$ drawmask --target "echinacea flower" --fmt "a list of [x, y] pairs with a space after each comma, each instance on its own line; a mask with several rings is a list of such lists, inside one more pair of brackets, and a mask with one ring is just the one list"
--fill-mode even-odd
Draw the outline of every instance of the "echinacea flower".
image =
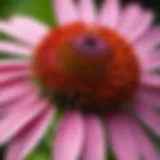
[[0, 40], [0, 51], [25, 57], [11, 60], [0, 60], [0, 85], [1, 89], [0, 98], [0, 145], [9, 142], [9, 146], [6, 155], [5, 160], [21, 160], [35, 147], [46, 130], [56, 110], [63, 110], [64, 114], [56, 131], [53, 144], [53, 160], [75, 160], [80, 157], [84, 160], [103, 160], [107, 159], [106, 154], [107, 149], [111, 148], [115, 154], [117, 160], [140, 160], [140, 158], [147, 160], [158, 160], [158, 154], [151, 140], [140, 124], [144, 123], [146, 127], [151, 129], [155, 134], [160, 135], [160, 118], [157, 111], [160, 107], [160, 78], [156, 69], [160, 66], [160, 55], [158, 46], [160, 41], [160, 26], [153, 24], [154, 14], [150, 11], [142, 8], [139, 4], [135, 3], [129, 4], [124, 7], [120, 6], [120, 0], [107, 0], [102, 4], [101, 8], [96, 8], [93, 0], [80, 0], [76, 2], [71, 0], [54, 0], [54, 9], [60, 26], [51, 29], [32, 18], [21, 16], [14, 16], [8, 22], [0, 21], [0, 32], [13, 37], [16, 41]]

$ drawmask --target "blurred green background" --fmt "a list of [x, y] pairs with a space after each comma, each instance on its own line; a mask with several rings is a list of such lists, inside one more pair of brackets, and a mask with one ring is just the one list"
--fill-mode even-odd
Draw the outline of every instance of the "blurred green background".
[[[51, 0], [0, 0], [0, 17], [1, 19], [5, 19], [14, 14], [22, 14], [32, 16], [44, 23], [49, 25], [50, 26], [56, 25], [56, 21], [54, 16], [53, 15], [52, 9]], [[30, 155], [25, 159], [28, 160], [50, 160], [51, 158], [51, 154], [52, 150], [51, 145], [52, 147], [53, 126], [48, 133], [45, 136], [43, 140], [40, 144], [38, 148]], [[137, 1], [141, 2], [144, 6], [151, 8], [156, 12], [157, 16], [156, 22], [157, 20], [157, 23], [160, 19], [160, 1], [158, 0], [123, 0], [123, 3], [125, 3], [129, 1]], [[5, 149], [4, 148], [6, 147], [2, 147], [0, 150], [0, 160], [3, 160], [3, 154]], [[157, 146], [159, 146], [159, 139], [155, 137], [154, 136], [154, 140], [157, 141], [158, 141]], [[97, 4], [99, 4], [104, 0], [97, 0]], [[113, 158], [112, 155], [109, 156], [111, 157], [110, 160], [114, 159]]]

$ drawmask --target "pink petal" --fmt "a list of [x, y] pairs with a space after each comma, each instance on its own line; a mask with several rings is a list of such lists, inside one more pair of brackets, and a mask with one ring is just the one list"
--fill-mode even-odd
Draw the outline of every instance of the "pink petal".
[[119, 2], [120, 4], [119, 0], [105, 0], [104, 4], [102, 4], [102, 8], [99, 15], [98, 20], [99, 23], [106, 26], [111, 27], [115, 27], [117, 24], [119, 18], [120, 10], [120, 6]]
[[141, 80], [141, 84], [147, 86], [154, 87], [158, 87], [156, 88], [160, 87], [160, 75], [159, 74], [151, 73], [144, 73], [146, 74], [142, 75]]
[[129, 119], [127, 120], [133, 133], [133, 136], [135, 136], [135, 138], [137, 141], [136, 140], [137, 144], [137, 148], [138, 147], [142, 157], [146, 160], [158, 160], [158, 152], [156, 150], [154, 145], [153, 144], [152, 140], [147, 137], [147, 136], [141, 128], [135, 121], [135, 120], [131, 118], [132, 119]]
[[1, 87], [10, 83], [11, 84], [26, 80], [27, 79], [29, 78], [29, 71], [25, 70], [23, 71], [19, 71], [8, 73], [2, 73], [4, 72], [0, 73], [0, 87]]
[[73, 112], [66, 113], [64, 116], [63, 120], [61, 121], [56, 133], [55, 138], [55, 142], [54, 151], [55, 149], [54, 156], [53, 160], [76, 160], [78, 157], [80, 153], [82, 145], [83, 139], [84, 126], [82, 117], [79, 112], [71, 111]]
[[14, 55], [26, 56], [30, 56], [32, 52], [32, 49], [29, 47], [24, 46], [21, 44], [13, 43], [15, 42], [0, 41], [0, 52], [3, 52], [8, 53]]
[[160, 28], [158, 27], [154, 27], [147, 32], [147, 33], [142, 36], [137, 40], [135, 41], [134, 46], [136, 50], [137, 54], [141, 54], [145, 56], [145, 54], [151, 53], [160, 42]]
[[13, 26], [14, 27], [18, 29], [23, 33], [25, 37], [27, 42], [34, 46], [35, 45], [46, 35], [49, 30], [48, 26], [44, 25], [44, 24], [37, 21], [37, 20], [30, 17], [22, 16], [15, 16], [11, 19], [11, 23]]
[[143, 67], [145, 71], [149, 71], [157, 68], [160, 68], [160, 51], [155, 51], [146, 56], [144, 60], [145, 60], [144, 63]]
[[136, 22], [134, 26], [132, 26], [132, 28], [133, 32], [130, 32], [128, 36], [129, 36], [128, 38], [132, 41], [137, 39], [138, 38], [147, 31], [153, 22], [154, 18], [154, 16], [153, 12], [149, 11], [145, 11], [145, 13], [144, 11], [138, 19], [137, 18], [135, 22]]
[[11, 21], [7, 22], [0, 22], [0, 32], [8, 34], [11, 36], [15, 37], [15, 38], [23, 41], [33, 46], [38, 40], [39, 42], [39, 38], [43, 38], [40, 36], [43, 36], [44, 32], [47, 32], [48, 30], [49, 29], [40, 23], [28, 17], [24, 17], [16, 16], [12, 18]]
[[160, 128], [159, 126], [160, 122], [160, 118], [158, 114], [155, 112], [157, 111], [149, 107], [147, 107], [147, 104], [139, 103], [134, 102], [136, 103], [134, 104], [133, 105], [135, 111], [138, 115], [141, 120], [142, 118], [142, 121], [152, 129], [156, 134], [160, 135]]
[[38, 144], [40, 140], [46, 131], [48, 127], [48, 126], [51, 121], [53, 114], [52, 108], [48, 107], [50, 108], [46, 108], [46, 109], [42, 114], [37, 117], [20, 131], [13, 140], [9, 146], [9, 147], [6, 154], [6, 160], [13, 160], [13, 156], [15, 160], [21, 160], [25, 158]]
[[29, 68], [29, 62], [20, 60], [2, 60], [4, 61], [0, 61], [0, 72], [4, 72], [13, 71], [21, 70], [21, 71], [25, 70]]
[[159, 91], [157, 94], [157, 92], [153, 90], [154, 91], [150, 90], [150, 91], [148, 90], [142, 89], [138, 91], [137, 94], [137, 100], [138, 100], [143, 103], [148, 105], [147, 106], [147, 107], [156, 108], [158, 108], [159, 110], [160, 106], [160, 95]]
[[137, 17], [138, 19], [140, 15], [141, 16], [140, 8], [138, 4], [132, 4], [130, 5], [129, 5], [125, 8], [120, 17], [119, 21], [119, 25], [117, 25], [117, 30], [125, 36], [127, 36], [127, 38], [128, 40], [128, 36], [131, 34], [132, 30], [132, 26], [135, 25], [135, 24], [137, 20]]
[[58, 19], [60, 25], [61, 24], [66, 24], [77, 21], [79, 20], [78, 9], [72, 0], [55, 0], [53, 1], [54, 5], [53, 10], [55, 11], [57, 19]]
[[112, 117], [108, 118], [107, 123], [108, 130], [107, 130], [109, 134], [109, 140], [111, 141], [111, 145], [115, 154], [116, 154], [117, 160], [138, 160], [139, 158], [138, 149], [137, 151], [136, 141], [133, 136], [127, 123], [129, 122], [123, 120], [123, 117], [119, 116], [110, 116]]
[[86, 116], [85, 123], [85, 133], [84, 148], [82, 155], [83, 153], [83, 160], [104, 160], [105, 158], [105, 153], [106, 155], [105, 148], [105, 139], [104, 132], [102, 124], [100, 120], [97, 116]]
[[12, 101], [12, 100], [17, 98], [22, 95], [27, 93], [31, 88], [29, 83], [27, 82], [20, 82], [22, 83], [18, 83], [12, 86], [8, 86], [8, 87], [1, 89], [0, 98], [0, 105], [2, 105], [8, 102], [8, 101]]
[[81, 20], [88, 23], [92, 23], [95, 22], [96, 18], [96, 10], [94, 4], [94, 0], [81, 0], [80, 3], [80, 16]]
[[0, 139], [0, 144], [2, 144], [4, 143], [17, 134], [17, 132], [21, 130], [24, 126], [30, 122], [37, 116], [43, 112], [47, 105], [46, 102], [41, 100], [42, 101], [37, 100], [36, 98], [32, 96], [33, 97], [27, 98], [27, 101], [24, 100], [21, 104], [15, 104], [18, 106], [16, 106], [10, 110], [9, 109], [5, 118], [1, 120], [0, 127], [0, 134], [1, 132]]
[[[31, 92], [27, 92], [29, 93], [25, 95], [27, 96], [19, 96], [23, 99], [21, 99], [17, 102], [12, 103], [8, 105], [2, 105], [0, 108], [0, 112], [1, 118], [0, 116], [1, 120], [0, 127], [1, 128], [6, 125], [10, 121], [10, 122], [11, 124], [10, 118], [11, 120], [14, 118], [12, 117], [19, 113], [19, 109], [25, 108], [26, 106], [27, 105], [31, 103], [35, 100], [35, 95]], [[8, 137], [1, 135], [4, 137], [0, 137], [1, 141], [0, 142], [3, 143], [12, 137], [12, 134], [17, 134], [13, 132], [14, 133], [10, 132], [12, 133], [8, 133], [10, 134], [6, 136]]]
[[16, 106], [19, 110], [19, 107], [24, 106], [24, 104], [28, 103], [29, 100], [29, 102], [34, 100], [36, 95], [35, 93], [37, 92], [37, 88], [35, 88], [32, 86], [28, 86], [28, 87], [23, 94], [21, 94], [15, 98], [10, 100], [9, 98], [7, 102], [6, 100], [6, 103], [4, 103], [0, 104], [0, 120], [6, 117], [3, 116], [6, 116], [6, 112], [7, 114], [7, 115], [12, 113], [12, 110], [15, 110]]

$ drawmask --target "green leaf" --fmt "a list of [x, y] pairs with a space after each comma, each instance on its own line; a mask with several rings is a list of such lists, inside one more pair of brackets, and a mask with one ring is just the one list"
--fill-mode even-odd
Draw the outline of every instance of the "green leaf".
[[5, 18], [10, 16], [18, 14], [19, 15], [23, 15], [30, 16], [41, 21], [42, 22], [50, 26], [53, 26], [55, 23], [54, 12], [53, 14], [52, 7], [52, 1], [50, 0], [9, 0], [5, 1], [3, 0], [2, 2], [3, 6], [1, 6], [0, 15], [1, 18]]
[[51, 26], [55, 23], [52, 9], [52, 1], [50, 0], [23, 0], [23, 1], [18, 3], [17, 5], [13, 6], [13, 12], [16, 13], [22, 14], [34, 17], [34, 18], [42, 21], [42, 22]]

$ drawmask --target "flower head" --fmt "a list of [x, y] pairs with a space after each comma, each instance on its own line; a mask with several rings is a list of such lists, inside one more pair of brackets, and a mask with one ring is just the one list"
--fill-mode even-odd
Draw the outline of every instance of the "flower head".
[[6, 156], [6, 160], [23, 159], [35, 146], [44, 133], [56, 110], [63, 109], [65, 113], [56, 131], [55, 136], [53, 160], [76, 160], [80, 156], [84, 160], [105, 160], [105, 149], [110, 145], [118, 160], [137, 160], [141, 158], [148, 160], [158, 160], [158, 155], [154, 146], [140, 125], [137, 121], [137, 117], [157, 134], [160, 134], [159, 124], [160, 118], [155, 109], [159, 109], [160, 87], [160, 79], [156, 70], [160, 63], [160, 58], [158, 46], [160, 39], [160, 27], [153, 24], [154, 15], [151, 11], [143, 9], [139, 4], [129, 4], [125, 7], [122, 7], [119, 0], [106, 0], [99, 9], [96, 8], [93, 0], [80, 0], [77, 2], [70, 0], [54, 0], [54, 8], [56, 13], [59, 26], [51, 29], [37, 21], [27, 17], [21, 16], [15, 16], [7, 22], [0, 22], [0, 32], [8, 34], [23, 43], [4, 41], [0, 40], [0, 51], [26, 57], [26, 59], [10, 60], [4, 60], [0, 62], [0, 72], [1, 76], [0, 83], [1, 91], [0, 106], [0, 111], [2, 118], [0, 128], [0, 145], [9, 140], [10, 144]]

